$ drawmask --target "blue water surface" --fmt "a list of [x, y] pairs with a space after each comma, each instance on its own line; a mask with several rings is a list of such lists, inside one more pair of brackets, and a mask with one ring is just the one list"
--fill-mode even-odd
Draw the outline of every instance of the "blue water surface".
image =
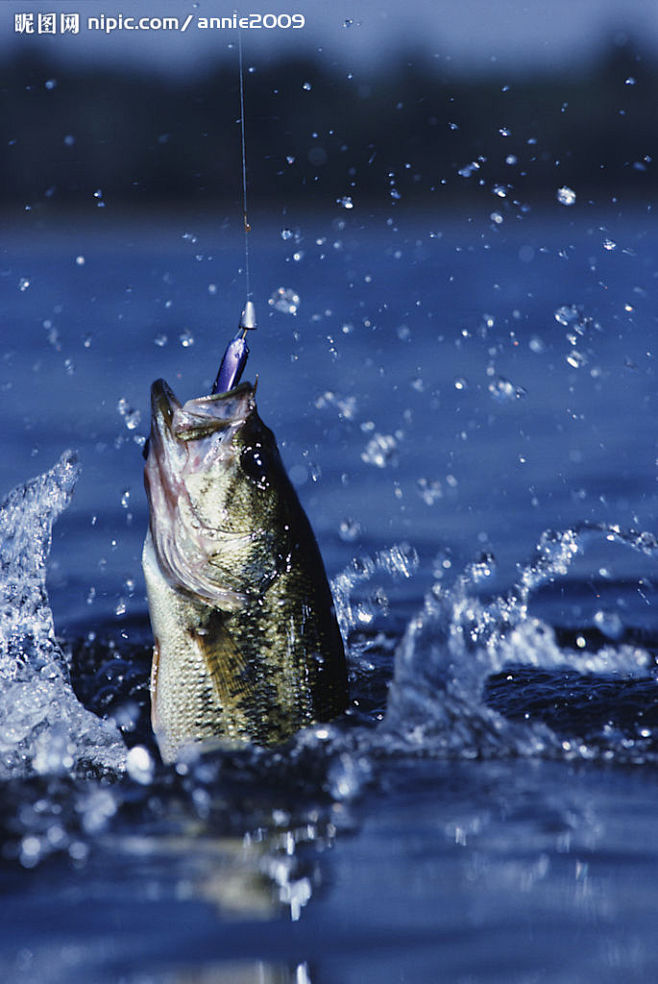
[[[489, 203], [464, 215], [335, 209], [331, 214], [253, 217], [250, 279], [258, 318], [247, 375], [259, 377], [258, 402], [314, 526], [331, 579], [392, 547], [411, 560], [406, 576], [381, 564], [355, 587], [350, 619], [354, 714], [368, 734], [386, 714], [386, 693], [396, 659], [395, 702], [377, 740], [349, 732], [325, 753], [315, 747], [249, 767], [214, 762], [208, 775], [156, 779], [151, 790], [127, 786], [102, 822], [82, 824], [78, 845], [30, 866], [19, 849], [37, 812], [89, 817], [77, 804], [88, 792], [60, 776], [57, 788], [23, 780], [6, 784], [5, 917], [0, 933], [0, 959], [6, 979], [21, 981], [309, 981], [618, 982], [652, 980], [656, 974], [656, 765], [652, 655], [657, 634], [654, 549], [629, 546], [609, 530], [655, 533], [656, 475], [655, 282], [658, 258], [651, 213], [558, 204], [541, 215], [501, 209], [493, 220]], [[5, 320], [0, 368], [3, 420], [0, 483], [4, 491], [49, 468], [67, 447], [76, 450], [83, 470], [71, 505], [55, 525], [48, 584], [56, 628], [74, 651], [90, 633], [113, 654], [146, 666], [149, 634], [139, 554], [147, 522], [140, 447], [148, 432], [149, 385], [163, 375], [182, 400], [209, 392], [224, 347], [235, 329], [246, 294], [239, 224], [191, 214], [114, 216], [109, 208], [67, 221], [37, 210], [7, 224], [0, 274]], [[517, 588], [543, 532], [579, 530], [586, 523], [598, 529], [532, 591], [522, 623], [494, 600]], [[622, 654], [590, 674], [576, 661], [607, 646]], [[556, 649], [542, 650], [531, 617], [558, 629]], [[495, 677], [488, 700], [515, 731], [480, 707], [479, 683]], [[499, 657], [508, 631], [525, 676]], [[95, 650], [78, 675], [91, 678], [106, 657]], [[296, 314], [280, 309], [281, 288], [299, 295]], [[646, 672], [629, 671], [632, 650], [646, 654]], [[431, 675], [452, 644], [453, 663]], [[480, 566], [462, 590], [459, 581], [472, 563]], [[413, 620], [425, 609], [422, 631], [413, 636]], [[435, 704], [446, 673], [448, 697]]]

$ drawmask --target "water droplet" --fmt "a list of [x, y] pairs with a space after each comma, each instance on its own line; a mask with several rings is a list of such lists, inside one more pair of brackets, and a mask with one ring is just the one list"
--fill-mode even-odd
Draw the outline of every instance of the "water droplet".
[[124, 420], [125, 425], [128, 430], [134, 430], [139, 424], [141, 419], [141, 415], [140, 411], [133, 408], [124, 397], [121, 397], [117, 404], [117, 409], [120, 415]]
[[463, 377], [457, 377], [454, 381], [454, 387], [459, 391], [465, 391], [468, 387], [468, 381]]
[[490, 215], [490, 220], [496, 224], [500, 224], [503, 223], [504, 219], [502, 215], [498, 212], [492, 212]]
[[443, 496], [442, 486], [440, 481], [422, 477], [417, 480], [417, 487], [420, 496], [428, 506], [433, 506], [435, 502]]
[[167, 344], [168, 338], [167, 334], [160, 333], [155, 336], [153, 340], [155, 345], [159, 347], [163, 347]]
[[617, 246], [616, 242], [607, 237], [603, 240], [603, 248], [607, 251], [611, 251], [615, 250]]
[[366, 446], [365, 450], [361, 454], [361, 458], [365, 463], [370, 464], [376, 467], [383, 468], [390, 464], [394, 466], [397, 462], [396, 452], [397, 448], [397, 442], [393, 435], [386, 435], [375, 433]]
[[498, 133], [503, 137], [509, 137], [511, 134], [511, 130], [507, 127], [500, 127]]
[[626, 78], [625, 83], [626, 85], [633, 86], [636, 84], [636, 80], [634, 77], [630, 76]]
[[21, 277], [19, 281], [19, 290], [24, 293], [30, 286], [31, 282], [27, 277]]
[[311, 83], [307, 81], [303, 83], [302, 88], [303, 90], [307, 91], [311, 91], [312, 87]]
[[128, 508], [130, 501], [130, 489], [124, 489], [121, 494], [121, 506], [126, 509]]
[[569, 365], [577, 369], [582, 367], [587, 364], [587, 357], [575, 349], [566, 355], [566, 360]]
[[361, 526], [356, 520], [349, 518], [345, 518], [340, 522], [339, 529], [339, 537], [345, 542], [354, 542], [361, 532]]
[[64, 142], [66, 146], [71, 146], [75, 145], [75, 137], [69, 134], [64, 137]]
[[499, 375], [496, 379], [491, 381], [488, 385], [488, 390], [493, 399], [501, 403], [508, 402], [525, 397], [528, 392], [522, 387], [516, 385], [506, 378]]
[[567, 186], [563, 186], [557, 190], [556, 196], [559, 203], [566, 206], [572, 206], [576, 201], [576, 195], [575, 191]]
[[117, 808], [117, 802], [114, 792], [106, 788], [96, 787], [77, 800], [76, 808], [79, 813], [83, 830], [88, 834], [96, 834], [105, 829], [110, 818], [115, 815]]
[[458, 170], [458, 174], [464, 178], [468, 178], [472, 176], [476, 171], [480, 169], [480, 165], [477, 161], [473, 161], [469, 164], [464, 166]]
[[300, 297], [293, 289], [289, 288], [279, 287], [271, 296], [267, 303], [276, 310], [286, 314], [296, 315], [300, 304]]
[[49, 79], [45, 82], [45, 88], [48, 90], [52, 90], [56, 88], [57, 86], [57, 80], [53, 78]]
[[135, 745], [128, 753], [126, 759], [126, 767], [129, 777], [134, 781], [142, 785], [149, 785], [153, 779], [155, 768], [153, 759], [150, 753], [146, 747], [139, 745]]
[[533, 336], [529, 343], [529, 349], [536, 354], [542, 354], [545, 350], [545, 344], [542, 339], [538, 336]]
[[563, 305], [556, 310], [554, 314], [555, 320], [564, 326], [568, 326], [580, 319], [581, 309], [576, 305]]
[[353, 208], [354, 204], [351, 196], [344, 196], [335, 200], [338, 202], [336, 203], [348, 210]]
[[595, 613], [593, 621], [597, 628], [608, 638], [615, 640], [620, 639], [624, 632], [624, 627], [620, 617], [617, 613], [600, 610]]
[[23, 837], [20, 844], [20, 854], [19, 852], [20, 863], [26, 868], [31, 868], [36, 867], [45, 851], [45, 845], [42, 845], [40, 838], [32, 834], [28, 834]]
[[288, 165], [292, 165], [295, 161], [295, 157], [292, 155], [287, 155], [286, 157], [286, 161]]
[[194, 338], [189, 329], [185, 329], [179, 336], [179, 340], [182, 346], [183, 347], [188, 348], [194, 345]]
[[343, 28], [347, 28], [351, 27], [354, 23], [352, 19], [348, 18], [346, 18], [343, 23]]
[[282, 240], [286, 241], [292, 239], [294, 235], [293, 230], [286, 228], [282, 228], [280, 234]]
[[509, 166], [514, 165], [518, 163], [518, 159], [516, 155], [512, 154], [511, 154], [506, 157], [506, 164], [511, 165]]
[[471, 563], [467, 568], [467, 576], [475, 583], [481, 582], [492, 576], [495, 572], [496, 568], [496, 560], [492, 553], [483, 553], [478, 561]]

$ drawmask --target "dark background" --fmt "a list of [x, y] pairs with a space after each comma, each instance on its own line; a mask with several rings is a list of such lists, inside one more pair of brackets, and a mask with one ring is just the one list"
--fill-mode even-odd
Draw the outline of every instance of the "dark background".
[[[627, 200], [649, 204], [656, 192], [658, 59], [636, 39], [620, 33], [601, 44], [595, 57], [555, 73], [544, 66], [515, 76], [490, 64], [484, 73], [461, 72], [417, 48], [349, 70], [320, 54], [262, 55], [246, 74], [246, 111], [249, 185], [252, 207], [284, 206], [293, 201], [322, 208], [350, 195], [355, 205], [460, 207], [471, 198], [504, 198], [521, 207], [555, 203], [557, 188], [566, 185], [574, 189], [579, 200], [603, 206]], [[54, 61], [45, 46], [27, 41], [9, 52], [0, 71], [0, 130], [5, 153], [0, 156], [0, 198], [12, 211], [92, 208], [101, 203], [116, 208], [200, 202], [232, 208], [241, 195], [237, 54], [193, 75], [164, 74], [126, 64]]]

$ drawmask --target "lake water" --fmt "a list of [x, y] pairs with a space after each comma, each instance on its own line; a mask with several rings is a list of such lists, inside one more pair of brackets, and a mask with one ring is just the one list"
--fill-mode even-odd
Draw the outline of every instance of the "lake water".
[[211, 753], [172, 770], [159, 765], [148, 727], [147, 681], [150, 639], [139, 556], [147, 519], [141, 459], [151, 381], [162, 375], [182, 399], [207, 393], [245, 300], [240, 227], [196, 215], [113, 216], [109, 208], [65, 222], [36, 210], [7, 225], [0, 271], [4, 316], [0, 365], [3, 422], [0, 485], [6, 492], [35, 475], [50, 474], [7, 500], [1, 525], [3, 621], [0, 654], [0, 754], [3, 918], [0, 936], [2, 979], [20, 982], [394, 982], [647, 982], [658, 974], [653, 913], [658, 903], [656, 617], [656, 283], [658, 255], [651, 214], [559, 206], [538, 215], [485, 205], [462, 216], [340, 209], [328, 216], [296, 214], [252, 220], [252, 284], [258, 319], [247, 376], [259, 375], [258, 400], [318, 536], [349, 648], [352, 706], [344, 722], [307, 731], [281, 750]]

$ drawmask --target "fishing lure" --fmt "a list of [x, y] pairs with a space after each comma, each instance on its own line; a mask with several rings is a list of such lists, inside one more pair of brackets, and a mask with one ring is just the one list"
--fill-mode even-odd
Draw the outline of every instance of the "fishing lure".
[[221, 362], [219, 370], [211, 391], [212, 395], [227, 392], [235, 387], [239, 382], [245, 367], [250, 350], [246, 341], [247, 332], [257, 328], [254, 305], [251, 300], [247, 300], [240, 319], [238, 331], [227, 347]]

